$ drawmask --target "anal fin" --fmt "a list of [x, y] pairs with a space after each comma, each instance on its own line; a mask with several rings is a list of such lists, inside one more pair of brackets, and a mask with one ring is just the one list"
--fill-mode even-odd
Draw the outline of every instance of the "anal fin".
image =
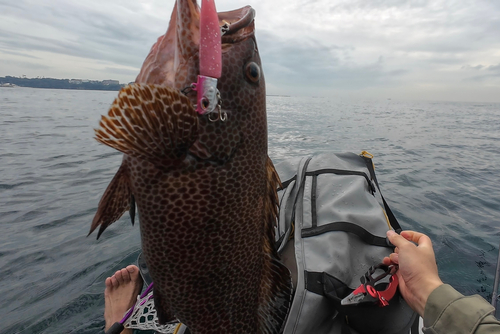
[[104, 193], [99, 203], [98, 208], [91, 225], [89, 235], [99, 226], [100, 226], [97, 238], [98, 239], [104, 230], [110, 225], [116, 221], [130, 208], [132, 195], [131, 193], [128, 176], [125, 169], [122, 164], [120, 167]]

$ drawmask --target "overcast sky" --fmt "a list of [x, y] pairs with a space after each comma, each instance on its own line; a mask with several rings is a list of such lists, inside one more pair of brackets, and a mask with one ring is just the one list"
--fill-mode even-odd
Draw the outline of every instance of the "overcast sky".
[[[250, 5], [257, 10], [256, 24], [257, 36], [269, 94], [305, 95], [354, 98], [366, 98], [500, 102], [500, 0], [494, 0], [289, 0], [216, 0], [218, 11], [224, 11]], [[150, 48], [157, 38], [166, 31], [174, 0], [0, 0], [0, 76], [6, 75], [35, 77], [40, 76], [59, 78], [116, 79], [123, 83], [134, 80]]]

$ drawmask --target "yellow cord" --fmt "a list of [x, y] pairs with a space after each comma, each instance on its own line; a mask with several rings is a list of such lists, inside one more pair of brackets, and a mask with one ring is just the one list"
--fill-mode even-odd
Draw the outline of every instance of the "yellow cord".
[[174, 330], [173, 334], [178, 334], [179, 331], [182, 325], [182, 323], [179, 323]]
[[360, 155], [367, 158], [373, 159], [374, 157], [374, 155], [366, 151], [362, 151]]

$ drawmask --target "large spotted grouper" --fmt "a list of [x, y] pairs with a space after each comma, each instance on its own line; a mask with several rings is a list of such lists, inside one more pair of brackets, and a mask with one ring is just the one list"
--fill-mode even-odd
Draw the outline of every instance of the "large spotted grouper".
[[177, 319], [189, 327], [192, 333], [280, 333], [287, 314], [291, 297], [291, 283], [289, 271], [280, 263], [274, 245], [274, 230], [278, 207], [276, 189], [280, 181], [267, 152], [267, 134], [265, 82], [254, 32], [254, 11], [250, 6], [231, 12], [217, 13], [212, 0], [202, 0], [201, 11], [195, 0], [177, 0], [166, 34], [158, 39], [144, 63], [135, 83], [122, 89], [96, 131], [97, 140], [124, 153], [122, 164], [102, 197], [92, 224], [90, 233], [100, 226], [98, 236], [129, 209], [133, 223], [136, 205], [139, 213], [143, 254], [154, 283], [154, 301], [160, 324]]

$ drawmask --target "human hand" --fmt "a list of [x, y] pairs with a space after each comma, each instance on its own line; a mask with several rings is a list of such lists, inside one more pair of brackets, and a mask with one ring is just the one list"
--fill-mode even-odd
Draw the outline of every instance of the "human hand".
[[396, 246], [395, 252], [384, 258], [383, 263], [387, 265], [394, 264], [399, 265], [399, 269], [397, 273], [399, 281], [399, 288], [402, 295], [405, 300], [411, 308], [423, 317], [426, 303], [429, 296], [434, 289], [443, 284], [439, 276], [431, 241], [429, 237], [421, 233], [412, 231], [404, 231], [399, 235], [390, 229], [387, 235], [392, 244]]

